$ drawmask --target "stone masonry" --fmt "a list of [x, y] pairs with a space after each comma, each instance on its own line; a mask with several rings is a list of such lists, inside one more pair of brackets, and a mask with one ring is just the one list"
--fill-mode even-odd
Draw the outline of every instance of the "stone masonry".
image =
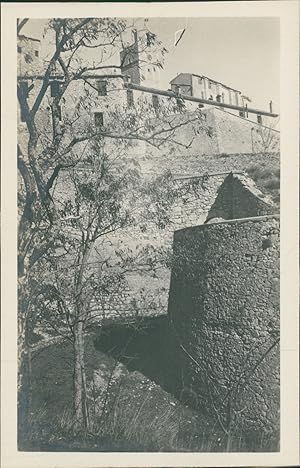
[[280, 402], [279, 357], [280, 314], [279, 307], [279, 216], [274, 214], [256, 215], [250, 213], [251, 199], [247, 216], [243, 218], [242, 211], [232, 213], [239, 219], [229, 220], [189, 228], [177, 231], [174, 236], [174, 257], [169, 298], [169, 313], [180, 351], [187, 363], [187, 378], [203, 403], [215, 415], [217, 423], [235, 438], [241, 432], [251, 439], [265, 435], [279, 438], [279, 414]]

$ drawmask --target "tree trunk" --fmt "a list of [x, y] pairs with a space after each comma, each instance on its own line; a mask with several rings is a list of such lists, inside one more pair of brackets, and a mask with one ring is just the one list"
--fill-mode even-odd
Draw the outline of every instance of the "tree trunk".
[[82, 428], [87, 429], [89, 425], [89, 421], [87, 404], [85, 367], [84, 362], [84, 329], [82, 321], [78, 321], [74, 328], [74, 409], [77, 426], [81, 426]]
[[23, 446], [26, 441], [26, 436], [28, 435], [29, 427], [29, 418], [31, 403], [31, 361], [29, 341], [29, 335], [28, 328], [26, 283], [25, 278], [19, 279], [18, 302], [18, 447]]

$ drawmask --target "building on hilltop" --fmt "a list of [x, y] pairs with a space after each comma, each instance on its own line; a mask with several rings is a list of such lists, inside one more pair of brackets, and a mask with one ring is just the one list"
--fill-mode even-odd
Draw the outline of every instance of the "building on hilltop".
[[193, 96], [233, 105], [238, 106], [243, 106], [244, 104], [241, 91], [240, 91], [222, 83], [207, 77], [191, 73], [180, 73], [170, 81], [171, 88], [174, 92], [178, 92], [189, 96]]
[[[108, 132], [116, 128], [115, 116], [134, 113], [138, 119], [151, 120], [151, 125], [162, 126], [162, 115], [175, 116], [177, 124], [176, 140], [182, 143], [179, 150], [194, 155], [228, 153], [251, 153], [260, 152], [257, 135], [262, 127], [261, 115], [255, 110], [253, 115], [261, 118], [256, 124], [248, 120], [244, 112], [241, 92], [209, 78], [183, 72], [171, 81], [171, 91], [158, 90], [160, 75], [161, 51], [156, 50], [155, 37], [149, 32], [133, 30], [130, 40], [120, 52], [121, 65], [91, 68], [74, 76], [64, 92], [62, 99], [55, 103], [56, 122], [53, 126], [53, 104], [66, 80], [63, 71], [58, 64], [51, 73], [47, 90], [47, 98], [41, 107], [37, 125], [43, 128], [55, 128], [56, 134], [63, 134], [65, 125], [72, 121], [72, 131], [79, 135], [88, 126]], [[43, 84], [43, 73], [47, 65], [42, 58], [40, 40], [21, 35], [18, 39], [18, 75], [19, 93], [32, 106]], [[18, 112], [19, 130], [19, 142], [25, 155], [27, 134], [23, 116], [19, 106]], [[132, 155], [142, 161], [146, 153], [146, 143], [139, 142], [139, 146], [135, 145], [136, 154]], [[199, 126], [207, 127], [209, 134], [191, 124], [186, 125], [187, 120], [194, 120], [199, 113], [199, 106], [202, 119]], [[161, 148], [160, 153], [167, 159], [168, 148]], [[229, 105], [240, 106], [240, 109], [225, 109]], [[106, 147], [112, 146], [112, 140], [105, 139]], [[193, 98], [207, 101], [202, 103], [194, 102]], [[241, 112], [243, 118], [239, 115], [230, 115]]]
[[23, 35], [19, 35], [18, 38], [17, 52], [18, 54], [17, 64], [18, 76], [30, 74], [34, 74], [38, 73], [42, 71], [41, 50], [41, 41], [38, 39], [30, 37]]

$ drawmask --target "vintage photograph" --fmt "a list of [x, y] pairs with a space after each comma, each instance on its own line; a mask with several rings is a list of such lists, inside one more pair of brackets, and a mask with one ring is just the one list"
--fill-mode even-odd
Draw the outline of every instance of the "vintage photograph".
[[18, 276], [18, 451], [42, 452], [278, 452], [280, 448], [280, 264], [279, 260], [280, 166], [280, 22], [278, 17], [96, 17], [19, 18], [16, 27], [17, 60]]

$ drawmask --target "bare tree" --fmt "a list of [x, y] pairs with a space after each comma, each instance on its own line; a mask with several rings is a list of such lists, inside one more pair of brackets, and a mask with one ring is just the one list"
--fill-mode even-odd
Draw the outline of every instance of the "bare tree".
[[[93, 104], [93, 86], [88, 73], [111, 68], [106, 63], [106, 57], [112, 57], [123, 43], [123, 33], [132, 25], [120, 19], [108, 18], [87, 18], [83, 19], [55, 19], [48, 22], [48, 29], [55, 39], [49, 60], [39, 76], [33, 75], [18, 77], [18, 100], [25, 128], [20, 134], [18, 150], [18, 168], [20, 173], [18, 242], [19, 340], [19, 408], [24, 414], [25, 423], [28, 410], [27, 396], [30, 386], [29, 330], [34, 322], [38, 304], [48, 296], [50, 310], [62, 313], [71, 333], [74, 345], [75, 375], [75, 408], [77, 419], [87, 425], [88, 417], [85, 400], [84, 341], [85, 326], [91, 306], [91, 297], [104, 286], [99, 287], [96, 281], [101, 273], [101, 260], [97, 260], [97, 275], [90, 265], [90, 259], [99, 238], [124, 227], [134, 220], [132, 204], [123, 194], [137, 185], [139, 177], [133, 167], [139, 164], [127, 157], [138, 142], [160, 147], [169, 141], [182, 145], [176, 138], [176, 130], [187, 124], [202, 124], [201, 113], [191, 116], [187, 115], [180, 121], [169, 115], [176, 110], [171, 102], [160, 106], [159, 111], [151, 114], [148, 102], [141, 100], [140, 105], [130, 109], [120, 106], [108, 113], [113, 124], [108, 128], [101, 124], [95, 127], [90, 117], [90, 111]], [[67, 100], [73, 99], [72, 86], [79, 82], [84, 83], [85, 94], [77, 99], [73, 106], [67, 105], [63, 126], [61, 122], [61, 105]], [[60, 175], [68, 173], [71, 178], [70, 194], [60, 200], [54, 194]], [[83, 53], [92, 47], [99, 50], [99, 61], [90, 65], [83, 65]], [[156, 44], [158, 57], [156, 61], [161, 67], [165, 50], [153, 34], [150, 45]], [[68, 275], [64, 274], [59, 262], [62, 258], [70, 268]], [[104, 150], [106, 141], [112, 142], [109, 161]], [[17, 31], [20, 36], [27, 20], [18, 21]], [[49, 98], [49, 89], [55, 81], [56, 87], [53, 97]], [[62, 285], [66, 286], [67, 294], [61, 295]], [[123, 177], [116, 177], [116, 171], [123, 172]], [[76, 170], [81, 165], [81, 176]], [[57, 330], [61, 334], [61, 321]], [[113, 166], [117, 160], [118, 168]], [[150, 118], [145, 119], [148, 112]]]

